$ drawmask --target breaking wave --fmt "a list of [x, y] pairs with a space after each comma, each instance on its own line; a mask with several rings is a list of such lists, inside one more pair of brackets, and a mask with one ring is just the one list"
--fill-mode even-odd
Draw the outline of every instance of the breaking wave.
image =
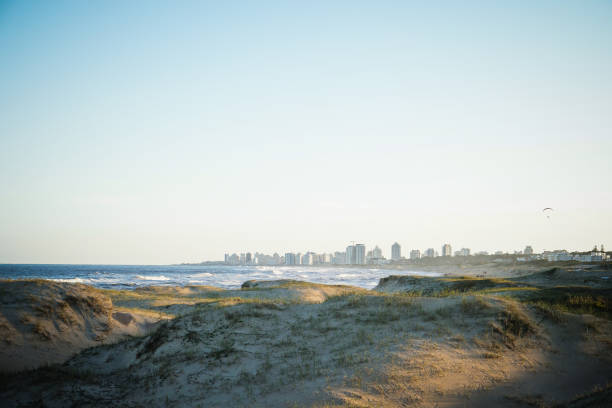
[[157, 276], [153, 275], [149, 276], [140, 275], [136, 275], [135, 278], [137, 279], [151, 281], [168, 281], [172, 279], [162, 275]]

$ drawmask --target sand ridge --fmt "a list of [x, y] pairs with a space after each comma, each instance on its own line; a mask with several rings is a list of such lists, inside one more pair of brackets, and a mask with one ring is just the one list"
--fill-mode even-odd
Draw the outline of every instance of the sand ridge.
[[[383, 279], [375, 290], [291, 281], [248, 281], [239, 291], [205, 287], [172, 288], [151, 287], [128, 293], [105, 291], [116, 307], [139, 308], [153, 314], [167, 313], [156, 330], [149, 334], [84, 350], [63, 364], [44, 368], [13, 378], [0, 391], [2, 399], [26, 406], [42, 401], [49, 406], [81, 405], [172, 406], [350, 407], [457, 406], [606, 406], [610, 401], [612, 335], [609, 289], [606, 285], [607, 270], [591, 271], [582, 276], [563, 270], [549, 270], [526, 276], [497, 278], [455, 277], [430, 278], [394, 277]], [[117, 315], [116, 322], [129, 321], [127, 316]]]
[[142, 335], [153, 330], [159, 317], [114, 307], [111, 299], [101, 291], [86, 285], [38, 280], [0, 281], [0, 336], [2, 344], [0, 348], [0, 372], [11, 372], [56, 363], [60, 363], [82, 350], [93, 346], [115, 342], [128, 336]]

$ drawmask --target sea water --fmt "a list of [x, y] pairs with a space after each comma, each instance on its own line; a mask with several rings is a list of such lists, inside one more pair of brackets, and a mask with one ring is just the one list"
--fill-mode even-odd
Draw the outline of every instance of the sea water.
[[290, 279], [317, 283], [350, 285], [370, 289], [378, 284], [379, 279], [391, 275], [407, 275], [438, 276], [442, 274], [431, 272], [424, 272], [361, 267], [287, 266], [239, 266], [217, 265], [162, 265], [158, 266], [146, 265], [74, 265], [42, 264], [0, 264], [0, 279], [26, 279], [39, 278], [57, 281], [82, 283], [101, 288], [126, 289], [152, 285], [182, 286], [189, 285], [207, 285], [230, 289], [238, 288], [247, 280], [267, 280]]

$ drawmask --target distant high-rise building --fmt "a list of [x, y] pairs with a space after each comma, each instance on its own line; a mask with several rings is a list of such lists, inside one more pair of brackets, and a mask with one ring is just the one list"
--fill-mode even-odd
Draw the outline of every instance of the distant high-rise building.
[[240, 254], [239, 262], [242, 266], [243, 265], [246, 263], [246, 255], [243, 253]]
[[344, 252], [335, 252], [334, 254], [332, 263], [337, 265], [341, 265], [346, 264], [346, 253]]
[[372, 258], [377, 259], [381, 259], [383, 258], [382, 251], [377, 245], [372, 251]]
[[252, 255], [249, 251], [247, 254], [246, 252], [246, 256], [245, 260], [246, 264], [251, 264], [253, 262]]
[[302, 257], [302, 265], [312, 265], [314, 262], [313, 255], [315, 255], [311, 252], [306, 252]]
[[410, 258], [411, 260], [415, 260], [420, 259], [421, 255], [420, 250], [411, 250], [410, 254]]
[[286, 253], [285, 256], [285, 264], [288, 265], [296, 265], [296, 255], [293, 253]]
[[527, 245], [524, 250], [524, 254], [527, 255], [531, 255], [533, 254], [533, 250], [531, 246]]
[[433, 248], [429, 248], [425, 250], [424, 253], [423, 257], [434, 258], [436, 254], [435, 255], [435, 250]]
[[396, 242], [392, 245], [391, 249], [392, 257], [391, 255], [392, 260], [396, 261], [401, 259], [401, 245]]
[[356, 252], [354, 244], [349, 246], [347, 246], [346, 251], [346, 264], [352, 265], [356, 264]]
[[365, 265], [366, 263], [366, 248], [364, 244], [357, 244], [354, 246], [355, 250], [355, 264], [361, 265]]
[[459, 251], [459, 255], [462, 256], [470, 256], [470, 249], [468, 248], [463, 248]]
[[450, 244], [444, 244], [442, 247], [442, 256], [444, 257], [448, 256], [452, 256], [452, 249]]

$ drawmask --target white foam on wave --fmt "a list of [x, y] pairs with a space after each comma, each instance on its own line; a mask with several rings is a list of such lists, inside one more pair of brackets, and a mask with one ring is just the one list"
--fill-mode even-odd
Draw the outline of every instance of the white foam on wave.
[[204, 273], [200, 273], [192, 275], [190, 276], [193, 278], [197, 278], [210, 277], [215, 276], [211, 273], [205, 272]]
[[[217, 267], [181, 270], [174, 267], [163, 269], [149, 270], [145, 268], [128, 273], [122, 270], [115, 271], [111, 268], [107, 271], [95, 270], [85, 274], [78, 270], [78, 277], [62, 274], [47, 279], [59, 282], [82, 283], [100, 287], [108, 287], [118, 285], [135, 287], [154, 284], [165, 285], [203, 284], [232, 289], [239, 288], [243, 282], [254, 279], [261, 280], [293, 279], [303, 281], [336, 285], [340, 284], [356, 286], [370, 289], [376, 286], [381, 278], [391, 275], [417, 275], [435, 277], [444, 276], [438, 272], [376, 268], [320, 266], [300, 266], [255, 266]], [[604, 280], [608, 277], [600, 277]]]
[[203, 285], [216, 286], [218, 283], [218, 281], [211, 282], [211, 280], [193, 279], [189, 279], [182, 282], [180, 283], [182, 284], [199, 285]]
[[[319, 266], [319, 267], [303, 267], [302, 270], [303, 271], [307, 272], [316, 273], [320, 275], [334, 275], [340, 270], [339, 268], [329, 267], [323, 267]], [[308, 270], [303, 270], [307, 268], [309, 268], [309, 269]], [[363, 270], [367, 271], [367, 268]], [[310, 270], [312, 268], [314, 269]]]
[[360, 275], [354, 274], [338, 274], [337, 277], [340, 278], [353, 278], [360, 277]]
[[137, 279], [143, 280], [158, 281], [168, 281], [171, 279], [163, 275], [159, 275], [157, 276], [153, 275], [149, 276], [137, 275], [134, 277]]
[[87, 281], [80, 278], [70, 278], [66, 279], [56, 278], [49, 278], [49, 280], [58, 282], [75, 283], [83, 283]]

